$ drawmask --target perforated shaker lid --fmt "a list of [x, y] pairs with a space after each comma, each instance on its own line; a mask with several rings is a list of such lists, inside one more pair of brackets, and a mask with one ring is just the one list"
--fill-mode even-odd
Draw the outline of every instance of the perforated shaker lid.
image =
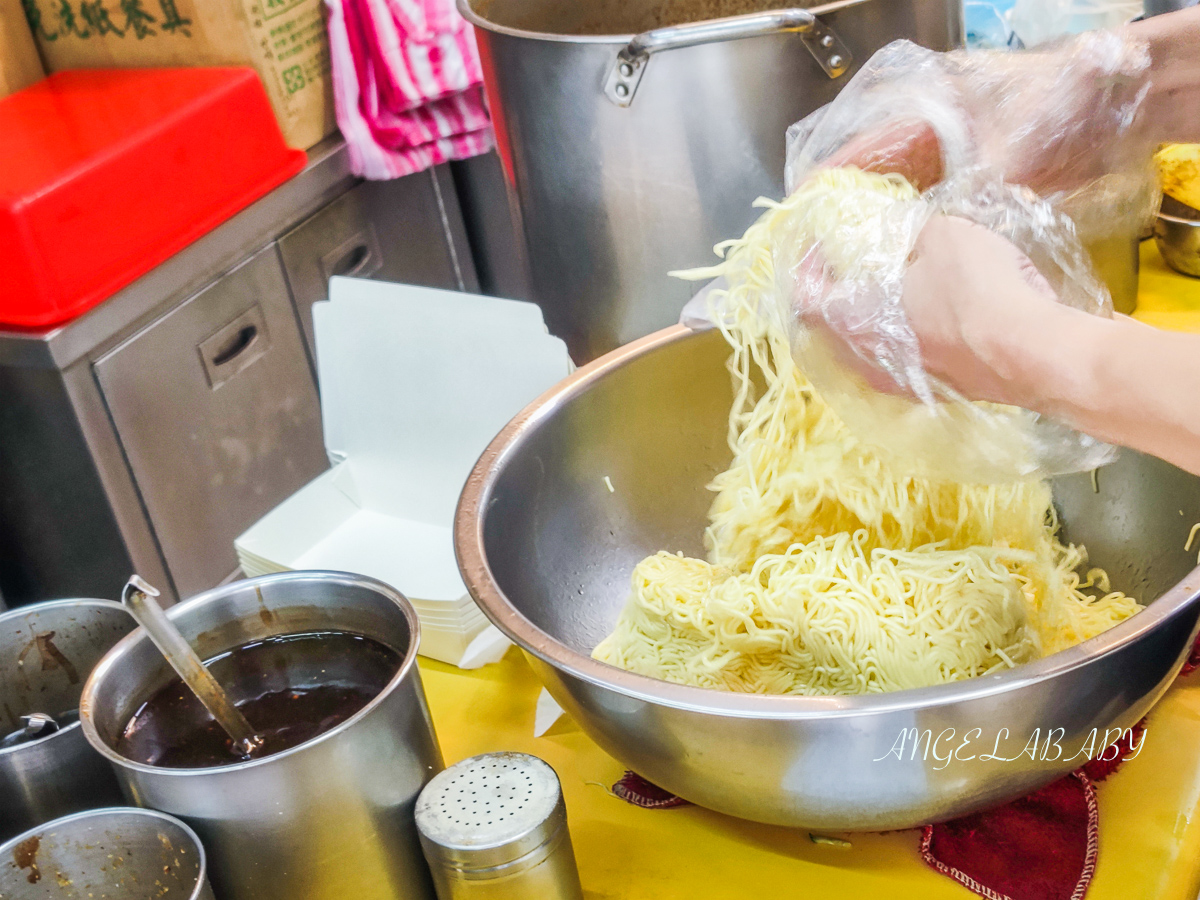
[[508, 864], [523, 857], [547, 843], [566, 822], [558, 776], [548, 764], [534, 756], [520, 753], [495, 753], [473, 757], [453, 765], [434, 777], [424, 788], [417, 801], [415, 817], [425, 854], [431, 865], [447, 864], [459, 869], [481, 869]]

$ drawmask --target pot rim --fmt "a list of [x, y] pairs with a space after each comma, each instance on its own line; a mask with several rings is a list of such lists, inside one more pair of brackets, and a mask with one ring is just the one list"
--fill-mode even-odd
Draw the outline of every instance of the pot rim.
[[[96, 598], [68, 598], [56, 600], [39, 602], [18, 607], [0, 613], [0, 627], [4, 626], [8, 620], [15, 620], [28, 613], [51, 609], [66, 608], [95, 607], [119, 610], [127, 615], [128, 613], [121, 604], [113, 601]], [[6, 748], [0, 748], [0, 761], [30, 748], [41, 747], [57, 736], [75, 732], [82, 723], [78, 720], [49, 734], [32, 741], [28, 741]]]
[[165, 821], [183, 831], [192, 842], [198, 854], [199, 868], [196, 881], [186, 900], [194, 900], [202, 891], [207, 881], [207, 854], [204, 846], [198, 835], [188, 824], [176, 817], [161, 811], [139, 807], [125, 806], [111, 806], [83, 810], [43, 822], [5, 841], [0, 842], [0, 851], [6, 850], [34, 836], [41, 836], [46, 832], [74, 821], [106, 815], [120, 814]]
[[[954, 705], [1027, 688], [1095, 663], [1149, 635], [1165, 621], [1184, 614], [1200, 599], [1200, 565], [1137, 614], [1103, 633], [1070, 648], [999, 673], [938, 685], [877, 694], [819, 697], [787, 695], [741, 694], [666, 682], [609, 665], [573, 649], [543, 631], [518, 611], [495, 581], [484, 547], [481, 511], [488, 509], [497, 477], [526, 435], [536, 431], [562, 406], [583, 394], [593, 382], [655, 349], [700, 336], [687, 327], [676, 324], [610, 352], [577, 370], [525, 407], [489, 444], [468, 478], [456, 512], [454, 530], [456, 556], [466, 588], [492, 623], [526, 652], [533, 655], [561, 673], [636, 700], [680, 710], [734, 718], [799, 720], [897, 713]], [[1176, 674], [1187, 658], [1186, 650], [1172, 668]]]
[[1200, 218], [1189, 218], [1160, 212], [1157, 215], [1158, 218], [1173, 224], [1186, 226], [1190, 228], [1200, 228]]
[[[470, 0], [456, 0], [457, 9], [464, 19], [477, 28], [512, 37], [569, 44], [625, 46], [635, 37], [635, 33], [596, 35], [572, 35], [533, 31], [506, 26], [493, 22], [475, 11], [470, 4]], [[876, 1], [872, 0], [836, 0], [804, 8], [815, 17]], [[754, 14], [794, 8], [786, 2]]]
[[371, 589], [393, 601], [405, 617], [411, 633], [409, 645], [395, 674], [381, 690], [358, 712], [332, 728], [291, 748], [260, 758], [211, 767], [179, 768], [148, 765], [124, 757], [102, 739], [93, 720], [95, 694], [106, 675], [115, 669], [132, 647], [150, 638], [140, 626], [111, 648], [95, 667], [85, 683], [80, 702], [80, 721], [89, 744], [110, 762], [120, 768], [158, 776], [179, 777], [196, 777], [231, 774], [261, 767], [308, 750], [348, 731], [376, 709], [409, 678], [416, 664], [420, 639], [420, 623], [414, 609], [402, 593], [382, 581], [358, 574], [328, 570], [294, 570], [235, 581], [207, 591], [167, 609], [166, 614], [171, 619], [187, 616], [190, 611], [239, 589], [295, 582], [333, 582], [341, 585]]

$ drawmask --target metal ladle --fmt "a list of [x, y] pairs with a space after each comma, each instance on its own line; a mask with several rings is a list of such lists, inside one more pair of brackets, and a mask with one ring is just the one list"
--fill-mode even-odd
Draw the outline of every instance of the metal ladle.
[[146, 631], [150, 638], [185, 684], [195, 695], [233, 741], [234, 749], [247, 758], [263, 743], [250, 725], [165, 613], [154, 599], [160, 592], [137, 575], [133, 575], [122, 591], [122, 604]]
[[4, 749], [42, 738], [58, 731], [60, 727], [59, 723], [52, 717], [44, 713], [36, 712], [29, 715], [24, 715], [19, 718], [23, 724], [21, 728], [5, 736], [0, 738], [0, 749]]

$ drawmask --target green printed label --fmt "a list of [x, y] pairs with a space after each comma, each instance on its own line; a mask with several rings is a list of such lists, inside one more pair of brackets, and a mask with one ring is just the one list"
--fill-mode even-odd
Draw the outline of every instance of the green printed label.
[[302, 68], [298, 65], [294, 65], [282, 71], [282, 75], [288, 95], [292, 94], [302, 89], [306, 83]]
[[26, 17], [35, 35], [42, 41], [50, 42], [62, 37], [73, 37], [85, 40], [109, 35], [140, 40], [160, 34], [180, 34], [190, 38], [192, 20], [181, 15], [176, 0], [21, 0]]
[[287, 12], [307, 2], [307, 0], [261, 0], [262, 12], [262, 16], [265, 20], [269, 20], [279, 15]]

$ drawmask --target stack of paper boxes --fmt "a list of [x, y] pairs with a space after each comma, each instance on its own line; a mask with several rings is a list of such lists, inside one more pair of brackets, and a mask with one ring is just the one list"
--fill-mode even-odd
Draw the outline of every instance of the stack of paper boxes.
[[284, 502], [234, 541], [246, 576], [298, 569], [340, 570], [371, 576], [398, 588], [414, 605], [422, 623], [421, 654], [463, 666], [479, 665], [498, 657], [508, 644], [477, 609], [461, 581], [453, 551], [452, 524], [458, 497], [474, 463], [496, 433], [527, 404], [571, 371], [565, 344], [547, 334], [539, 308], [532, 304], [358, 279], [333, 278], [329, 301], [313, 305], [325, 444], [334, 467]]

